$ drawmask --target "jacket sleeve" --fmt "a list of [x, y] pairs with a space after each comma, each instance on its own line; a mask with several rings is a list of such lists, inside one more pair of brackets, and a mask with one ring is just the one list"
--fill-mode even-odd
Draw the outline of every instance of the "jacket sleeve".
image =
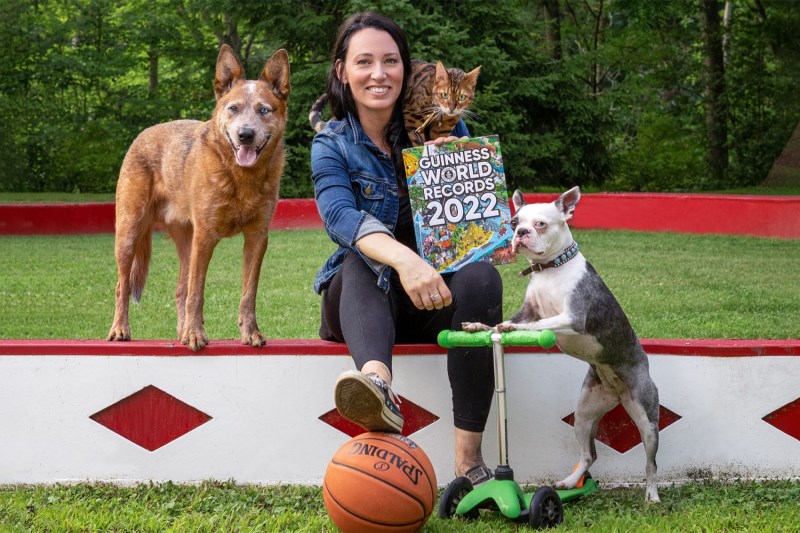
[[341, 140], [324, 134], [317, 134], [312, 142], [311, 153], [312, 177], [316, 204], [326, 231], [333, 241], [346, 248], [355, 249], [355, 242], [365, 235], [378, 232], [391, 234], [388, 228], [372, 215], [358, 209], [348, 169], [346, 152], [340, 144]]

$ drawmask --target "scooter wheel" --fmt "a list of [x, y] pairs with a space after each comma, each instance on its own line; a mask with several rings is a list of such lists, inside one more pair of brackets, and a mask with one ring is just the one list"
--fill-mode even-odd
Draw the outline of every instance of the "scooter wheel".
[[[473, 488], [471, 481], [465, 477], [458, 477], [446, 486], [442, 494], [440, 501], [438, 513], [439, 517], [445, 519], [453, 517], [460, 502]], [[459, 516], [469, 519], [476, 519], [479, 515], [478, 509], [473, 509]]]
[[529, 523], [532, 528], [537, 529], [554, 528], [563, 522], [563, 508], [561, 500], [558, 494], [554, 488], [547, 486], [538, 488], [531, 500], [529, 512]]

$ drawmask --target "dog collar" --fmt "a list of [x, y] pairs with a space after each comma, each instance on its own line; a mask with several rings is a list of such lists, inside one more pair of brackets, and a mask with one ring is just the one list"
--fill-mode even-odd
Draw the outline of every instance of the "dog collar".
[[546, 263], [534, 263], [532, 262], [530, 266], [519, 273], [519, 276], [526, 276], [532, 273], [542, 271], [549, 268], [556, 268], [562, 266], [577, 255], [578, 249], [578, 243], [574, 242], [562, 252], [563, 253], [551, 261]]

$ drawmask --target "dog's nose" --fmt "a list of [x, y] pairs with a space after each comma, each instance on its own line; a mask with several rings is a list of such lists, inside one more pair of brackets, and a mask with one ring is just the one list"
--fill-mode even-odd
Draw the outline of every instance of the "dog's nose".
[[241, 127], [238, 133], [238, 137], [240, 141], [244, 144], [252, 144], [255, 136], [255, 132], [253, 128], [247, 127]]
[[519, 228], [516, 230], [516, 234], [518, 237], [522, 237], [531, 233], [531, 230], [527, 228]]

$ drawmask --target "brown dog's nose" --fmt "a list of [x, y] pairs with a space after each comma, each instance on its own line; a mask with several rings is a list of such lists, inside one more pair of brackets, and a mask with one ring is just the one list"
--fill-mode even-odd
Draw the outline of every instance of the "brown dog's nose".
[[241, 127], [238, 133], [238, 137], [242, 144], [252, 144], [255, 136], [255, 132], [253, 128], [247, 127]]

